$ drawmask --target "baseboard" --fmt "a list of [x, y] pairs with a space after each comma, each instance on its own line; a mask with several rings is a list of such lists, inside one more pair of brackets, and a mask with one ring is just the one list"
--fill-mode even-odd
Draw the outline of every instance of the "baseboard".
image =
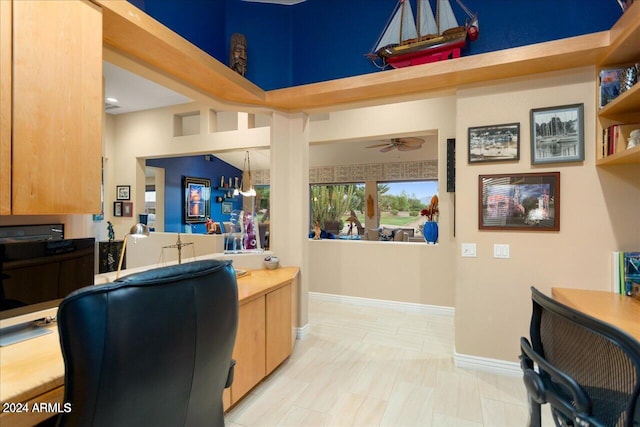
[[522, 372], [519, 363], [497, 359], [493, 359], [457, 353], [454, 349], [454, 363], [456, 367], [483, 371], [499, 375], [512, 376], [522, 376]]
[[423, 304], [402, 302], [367, 298], [312, 292], [308, 292], [309, 297], [320, 300], [338, 302], [356, 305], [391, 309], [437, 315], [449, 316], [453, 317], [455, 313], [455, 308], [451, 307], [430, 305]]
[[296, 332], [296, 339], [302, 339], [310, 333], [310, 331], [311, 327], [310, 327], [309, 323], [306, 324], [300, 327], [295, 328]]

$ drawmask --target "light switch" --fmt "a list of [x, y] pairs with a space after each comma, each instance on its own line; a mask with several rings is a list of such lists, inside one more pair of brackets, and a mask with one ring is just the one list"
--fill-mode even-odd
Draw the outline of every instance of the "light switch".
[[462, 257], [475, 257], [477, 256], [476, 251], [476, 244], [474, 243], [462, 243], [461, 246], [461, 252]]
[[510, 246], [507, 244], [494, 244], [494, 258], [499, 258], [506, 259], [510, 258]]

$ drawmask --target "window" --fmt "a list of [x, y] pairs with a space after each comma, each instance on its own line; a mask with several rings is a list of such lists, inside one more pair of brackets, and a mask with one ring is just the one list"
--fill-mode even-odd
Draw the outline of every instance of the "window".
[[310, 229], [313, 229], [315, 220], [319, 221], [320, 225], [322, 229], [334, 234], [341, 234], [350, 223], [347, 220], [353, 212], [362, 224], [364, 221], [364, 201], [365, 187], [364, 183], [351, 183], [349, 184], [315, 185], [310, 185], [311, 213]]
[[[335, 235], [358, 234], [363, 234], [365, 222], [365, 183], [344, 183], [342, 184], [314, 184], [310, 186], [310, 201], [311, 207], [310, 230], [314, 230], [314, 221], [319, 221], [321, 229]], [[379, 228], [394, 229], [407, 229], [411, 237], [421, 235], [425, 217], [420, 216], [420, 211], [429, 205], [433, 195], [437, 194], [438, 188], [438, 180], [415, 181], [373, 182], [377, 186], [378, 198]]]
[[437, 194], [438, 188], [438, 182], [435, 180], [427, 181], [414, 181], [378, 183], [378, 207], [380, 214], [380, 222], [379, 227], [395, 229], [393, 228], [413, 229], [414, 235], [421, 234], [425, 218], [420, 215], [420, 211], [429, 205], [432, 197]]

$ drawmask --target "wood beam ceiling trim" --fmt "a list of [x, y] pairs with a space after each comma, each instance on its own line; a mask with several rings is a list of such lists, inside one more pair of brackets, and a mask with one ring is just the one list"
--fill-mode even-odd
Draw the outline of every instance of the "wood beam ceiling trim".
[[141, 11], [125, 0], [93, 0], [103, 9], [103, 41], [105, 45], [132, 58], [145, 63], [181, 81], [185, 84], [210, 96], [235, 103], [258, 105], [264, 105], [265, 92], [260, 88], [248, 80]]

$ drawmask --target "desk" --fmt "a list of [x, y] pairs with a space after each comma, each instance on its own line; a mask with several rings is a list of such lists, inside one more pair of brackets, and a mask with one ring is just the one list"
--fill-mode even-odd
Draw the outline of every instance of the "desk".
[[[0, 425], [13, 427], [30, 426], [51, 417], [52, 413], [38, 413], [30, 411], [34, 403], [59, 403], [63, 401], [64, 393], [64, 364], [61, 352], [57, 327], [51, 326], [53, 333], [5, 347], [0, 348], [0, 403], [10, 402], [14, 403], [29, 402], [29, 413], [0, 412]], [[238, 295], [240, 308], [250, 316], [253, 314], [249, 307], [279, 292], [290, 295], [290, 316], [287, 320], [291, 325], [269, 324], [261, 326], [266, 336], [262, 341], [265, 349], [248, 348], [254, 345], [255, 339], [243, 340], [240, 336], [240, 327], [233, 356], [237, 361], [236, 369], [237, 385], [232, 401], [227, 390], [225, 394], [225, 408], [238, 401], [267, 374], [266, 366], [271, 358], [273, 369], [290, 355], [295, 338], [292, 334], [291, 326], [297, 327], [297, 284], [299, 268], [295, 267], [285, 267], [272, 270], [249, 270], [249, 274], [238, 279]], [[242, 361], [256, 354], [263, 354], [266, 359], [260, 361], [260, 369], [254, 369], [246, 363], [242, 366]], [[241, 325], [255, 326], [256, 322], [247, 322], [241, 314]], [[280, 314], [287, 308], [279, 305]]]
[[606, 291], [600, 291], [564, 288], [552, 288], [552, 296], [560, 302], [595, 318], [613, 325], [624, 331], [640, 342], [640, 301], [630, 297]]

